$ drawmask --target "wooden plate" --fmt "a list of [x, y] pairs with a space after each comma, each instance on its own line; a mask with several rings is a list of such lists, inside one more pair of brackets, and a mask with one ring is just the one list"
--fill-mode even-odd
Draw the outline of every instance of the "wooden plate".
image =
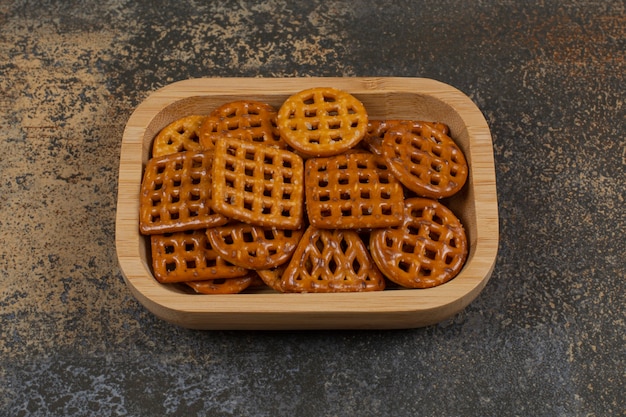
[[[176, 82], [153, 93], [131, 115], [124, 131], [121, 150], [116, 228], [116, 245], [119, 263], [127, 285], [139, 302], [161, 319], [187, 328], [200, 329], [301, 329], [412, 328], [434, 324], [452, 316], [466, 307], [484, 288], [494, 268], [498, 245], [498, 214], [492, 141], [489, 129], [481, 112], [467, 96], [449, 85], [429, 79], [408, 78], [205, 78]], [[221, 104], [239, 99], [250, 99], [266, 102], [278, 108], [288, 96], [306, 88], [328, 86], [348, 91], [363, 102], [371, 118], [408, 119], [439, 121], [449, 125], [452, 136], [463, 150], [470, 165], [470, 176], [463, 190], [446, 202], [464, 223], [469, 241], [469, 256], [461, 273], [448, 283], [429, 289], [401, 289], [370, 293], [309, 294], [281, 294], [266, 290], [234, 295], [201, 295], [191, 293], [181, 286], [160, 284], [152, 277], [150, 264], [149, 241], [138, 231], [139, 194], [142, 172], [148, 158], [152, 140], [159, 130], [176, 119], [189, 114], [207, 114]]]

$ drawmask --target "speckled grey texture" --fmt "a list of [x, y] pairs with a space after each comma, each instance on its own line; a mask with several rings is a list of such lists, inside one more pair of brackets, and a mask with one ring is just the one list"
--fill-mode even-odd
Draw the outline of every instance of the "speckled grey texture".
[[[624, 105], [626, 26], [624, 2], [366, 1], [250, 2], [12, 1], [0, 0], [0, 307], [0, 416], [156, 415], [347, 416], [418, 415], [455, 416], [625, 416], [626, 344], [626, 134]], [[296, 332], [197, 332], [174, 327], [155, 318], [134, 299], [125, 286], [116, 261], [114, 229], [119, 149], [124, 125], [135, 106], [153, 90], [177, 80], [208, 76], [314, 76], [411, 76], [435, 78], [465, 91], [484, 112], [493, 134], [499, 198], [501, 241], [495, 272], [482, 294], [465, 311], [441, 324], [422, 329], [400, 331]]]

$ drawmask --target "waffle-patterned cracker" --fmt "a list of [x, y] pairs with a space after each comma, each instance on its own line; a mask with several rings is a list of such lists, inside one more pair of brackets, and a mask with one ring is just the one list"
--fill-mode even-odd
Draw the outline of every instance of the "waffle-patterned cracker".
[[194, 230], [182, 232], [150, 236], [152, 257], [153, 271], [155, 278], [162, 283], [168, 283], [194, 281], [201, 281], [211, 279], [240, 277], [250, 273], [247, 269], [236, 266], [222, 259], [216, 251], [212, 248], [204, 230]]
[[303, 220], [303, 160], [292, 152], [256, 143], [230, 138], [222, 138], [215, 143], [211, 185], [212, 189], [212, 203], [214, 210], [230, 218], [258, 226], [271, 227], [293, 230], [301, 228]]
[[200, 128], [200, 143], [204, 149], [212, 149], [218, 138], [225, 136], [258, 143], [262, 143], [284, 149], [287, 145], [281, 138], [276, 123], [277, 110], [269, 104], [247, 100], [242, 100], [226, 103], [212, 111]]
[[283, 264], [272, 268], [255, 270], [264, 284], [278, 292], [284, 292], [281, 281], [283, 273], [287, 266], [287, 264]]
[[176, 120], [161, 130], [155, 138], [153, 142], [152, 157], [156, 157], [179, 152], [190, 151], [200, 151], [201, 147], [199, 139], [200, 128], [206, 117], [199, 115], [190, 115]]
[[332, 230], [318, 229], [309, 225], [282, 276], [280, 288], [286, 292], [350, 292], [383, 290], [385, 286], [385, 279], [374, 263], [363, 242], [357, 232], [349, 230]]
[[368, 115], [362, 103], [349, 93], [331, 87], [319, 87], [302, 91], [293, 95], [286, 100], [278, 111], [277, 122], [280, 134], [289, 145], [303, 154], [311, 156], [329, 156], [341, 153], [357, 145], [362, 139], [367, 131]]
[[468, 165], [462, 151], [451, 138], [440, 130], [434, 128], [427, 124], [400, 124], [390, 128], [385, 134], [382, 143], [382, 155], [392, 171], [402, 184], [422, 197], [438, 199], [451, 196], [460, 190], [466, 182], [468, 175]]
[[185, 284], [190, 287], [196, 292], [202, 294], [238, 294], [252, 285], [256, 278], [254, 274], [248, 274], [248, 275], [241, 277], [217, 279], [202, 281], [196, 281], [186, 282]]
[[375, 120], [369, 119], [367, 132], [362, 142], [369, 151], [377, 155], [382, 155], [382, 143], [384, 136], [390, 128], [398, 125], [407, 124], [415, 125], [419, 127], [426, 125], [434, 129], [439, 129], [443, 134], [449, 135], [449, 128], [446, 124], [438, 122], [415, 121], [405, 120]]
[[168, 233], [216, 226], [224, 224], [229, 220], [225, 217], [213, 211], [210, 204], [211, 196], [210, 186], [211, 182], [210, 176], [211, 160], [210, 154], [199, 151], [187, 151], [149, 159], [142, 180], [140, 199], [140, 231], [145, 234]]
[[312, 158], [307, 160], [305, 166], [305, 187], [307, 212], [310, 224], [318, 228], [335, 229], [362, 229], [393, 226], [401, 223], [403, 216], [403, 189], [401, 184], [394, 176], [383, 159], [368, 152], [354, 152], [326, 158]]
[[413, 198], [405, 200], [405, 217], [402, 226], [396, 228], [378, 229], [373, 231], [370, 238], [370, 249], [372, 257], [383, 274], [392, 281], [406, 288], [424, 288], [433, 287], [444, 283], [455, 277], [460, 271], [466, 259], [468, 248], [467, 239], [462, 224], [452, 211], [436, 200], [424, 198]]
[[207, 235], [214, 249], [223, 258], [236, 265], [251, 269], [267, 269], [275, 267], [288, 261], [302, 236], [304, 230], [288, 230], [271, 227], [265, 227], [255, 226], [243, 223], [235, 223], [213, 228], [207, 230]]

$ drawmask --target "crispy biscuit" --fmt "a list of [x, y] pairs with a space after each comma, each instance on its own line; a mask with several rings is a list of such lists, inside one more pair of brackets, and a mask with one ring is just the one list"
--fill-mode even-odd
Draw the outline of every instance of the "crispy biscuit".
[[412, 198], [405, 201], [405, 217], [402, 226], [396, 228], [378, 229], [373, 231], [370, 238], [370, 252], [381, 272], [390, 280], [406, 288], [424, 288], [433, 287], [444, 283], [455, 277], [460, 271], [467, 257], [468, 247], [467, 239], [462, 224], [452, 211], [436, 200], [424, 198]]
[[213, 211], [210, 204], [211, 199], [210, 182], [211, 155], [204, 152], [198, 151], [187, 151], [163, 156], [150, 159], [147, 164], [141, 186], [140, 203], [140, 231], [144, 234], [166, 233], [210, 227], [225, 224], [229, 219]]
[[384, 136], [390, 128], [399, 125], [406, 124], [415, 125], [419, 127], [425, 125], [438, 130], [447, 135], [449, 135], [449, 128], [446, 124], [438, 122], [415, 121], [405, 120], [385, 120], [369, 119], [367, 133], [363, 139], [363, 143], [366, 149], [377, 155], [382, 156], [382, 143]]
[[267, 269], [260, 269], [256, 271], [259, 276], [266, 285], [271, 288], [278, 292], [284, 292], [281, 281], [283, 273], [288, 265], [286, 263], [281, 265]]
[[332, 230], [318, 229], [310, 225], [305, 232], [291, 260], [282, 275], [280, 287], [286, 292], [343, 292], [378, 291], [385, 289], [385, 281], [383, 276], [375, 265], [362, 240], [355, 231], [345, 230]]
[[217, 139], [223, 136], [264, 144], [284, 149], [287, 145], [281, 138], [276, 123], [277, 110], [269, 104], [254, 101], [242, 100], [226, 103], [212, 111], [200, 128], [200, 143], [204, 149], [212, 149]]
[[200, 281], [186, 282], [185, 284], [190, 287], [196, 292], [202, 294], [238, 294], [252, 285], [255, 279], [255, 274], [250, 274], [242, 277], [218, 279]]
[[433, 128], [426, 124], [398, 124], [388, 129], [382, 142], [382, 155], [392, 172], [404, 186], [421, 196], [437, 199], [451, 196], [460, 190], [466, 182], [468, 175], [468, 165], [462, 151], [451, 138], [440, 130]]
[[286, 230], [273, 227], [263, 227], [242, 223], [235, 223], [213, 228], [207, 230], [207, 235], [214, 249], [223, 258], [236, 265], [251, 269], [267, 269], [275, 267], [288, 261], [302, 236], [304, 230]]
[[363, 104], [352, 95], [344, 91], [328, 87], [320, 87], [305, 90], [293, 95], [286, 100], [278, 111], [277, 122], [280, 134], [289, 145], [297, 151], [310, 156], [329, 156], [341, 153], [357, 145], [363, 138], [367, 130], [368, 116]]
[[212, 174], [212, 205], [214, 210], [230, 218], [258, 226], [271, 227], [293, 230], [300, 229], [303, 221], [303, 160], [292, 152], [256, 143], [230, 138], [222, 138], [215, 144]]
[[153, 270], [155, 278], [162, 283], [167, 283], [238, 277], [246, 275], [249, 271], [244, 268], [233, 265], [221, 258], [217, 252], [213, 250], [204, 230], [194, 230], [169, 234], [150, 236]]
[[200, 128], [206, 117], [199, 115], [190, 115], [174, 121], [160, 131], [155, 138], [153, 142], [152, 157], [156, 157], [184, 151], [201, 151], [201, 146], [199, 140], [199, 134]]
[[318, 228], [335, 229], [363, 229], [393, 226], [401, 223], [403, 215], [403, 189], [401, 184], [394, 176], [383, 159], [368, 152], [360, 151], [324, 158], [311, 158], [305, 162], [305, 186], [307, 214], [310, 224]]

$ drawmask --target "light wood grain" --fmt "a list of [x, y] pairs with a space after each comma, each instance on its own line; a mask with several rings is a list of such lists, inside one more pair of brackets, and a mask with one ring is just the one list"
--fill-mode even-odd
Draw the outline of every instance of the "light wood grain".
[[[116, 227], [116, 245], [119, 262], [126, 282], [133, 295], [150, 311], [163, 320], [185, 327], [197, 329], [323, 329], [410, 328], [431, 325], [451, 317], [466, 307], [482, 290], [492, 274], [498, 247], [498, 213], [492, 141], [488, 126], [481, 112], [467, 96], [449, 85], [429, 79], [412, 78], [205, 78], [181, 81], [167, 86], [151, 94], [131, 115], [124, 132], [121, 149]], [[239, 99], [251, 99], [269, 103], [278, 108], [288, 96], [304, 88], [330, 86], [350, 92], [363, 102], [371, 118], [397, 118], [439, 121], [450, 125], [452, 136], [463, 150], [470, 165], [470, 177], [463, 190], [447, 202], [464, 223], [469, 241], [469, 256], [461, 273], [451, 281], [438, 287], [420, 290], [399, 289], [373, 293], [309, 294], [278, 294], [269, 290], [237, 295], [194, 295], [176, 286], [160, 284], [151, 276], [147, 240], [138, 231], [139, 193], [142, 172], [149, 155], [151, 141], [158, 131], [176, 119], [189, 114], [206, 114], [223, 103]]]

